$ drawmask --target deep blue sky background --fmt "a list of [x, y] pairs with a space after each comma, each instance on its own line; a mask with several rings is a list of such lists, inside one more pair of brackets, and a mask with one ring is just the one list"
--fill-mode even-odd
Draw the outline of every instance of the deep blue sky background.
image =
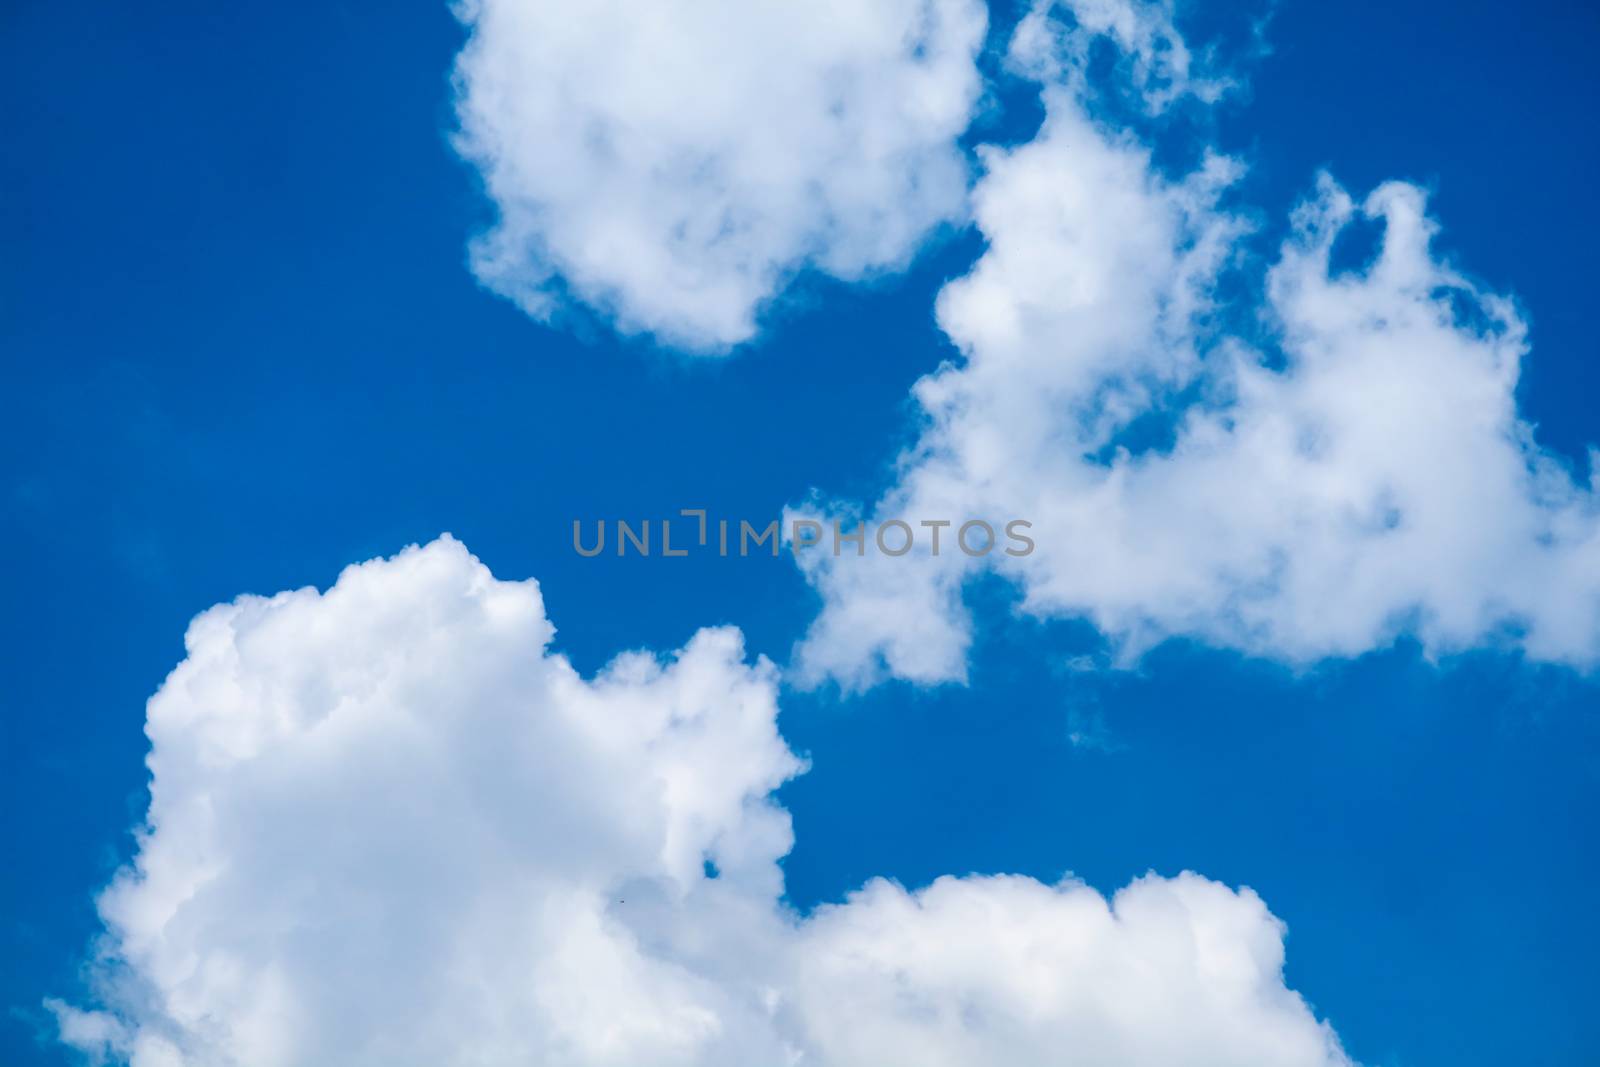
[[[640, 343], [540, 327], [477, 288], [463, 267], [463, 241], [486, 217], [471, 174], [448, 150], [449, 65], [462, 35], [442, 2], [62, 4], [9, 0], [0, 11], [0, 81], [6, 102], [0, 170], [0, 641], [7, 667], [0, 699], [0, 1062], [15, 1067], [66, 1062], [37, 1038], [43, 995], [71, 995], [94, 924], [92, 895], [127, 854], [145, 799], [143, 702], [182, 655], [182, 630], [193, 613], [236, 594], [331, 582], [341, 566], [452, 530], [502, 577], [539, 577], [563, 648], [587, 671], [626, 646], [676, 647], [699, 625], [732, 621], [780, 663], [813, 611], [810, 593], [784, 563], [576, 559], [568, 545], [572, 517], [657, 515], [694, 504], [755, 520], [816, 487], [870, 497], [903, 434], [907, 385], [947, 355], [929, 320], [932, 292], [973, 258], [971, 239], [949, 240], [906, 277], [868, 291], [808, 282], [754, 349], [727, 363], [689, 363]], [[1067, 654], [1090, 640], [1075, 627], [999, 621], [983, 633], [971, 690], [887, 687], [859, 699], [789, 694], [783, 729], [814, 769], [785, 791], [800, 842], [788, 864], [791, 897], [801, 906], [838, 897], [875, 873], [918, 884], [947, 871], [1076, 872], [1106, 891], [1143, 872], [1185, 869], [1256, 888], [1289, 927], [1289, 978], [1338, 1029], [1354, 1055], [1373, 1064], [1580, 1064], [1600, 1045], [1596, 832], [1600, 801], [1600, 685], [1487, 655], [1430, 667], [1405, 647], [1295, 678], [1271, 666], [1181, 645], [1159, 650], [1137, 676], [1099, 677], [1065, 670]], [[1426, 181], [1459, 264], [1524, 301], [1536, 346], [1519, 395], [1546, 444], [1575, 457], [1600, 436], [1594, 312], [1600, 15], [1583, 3], [1289, 3], [1273, 20], [1249, 98], [1224, 112], [1220, 138], [1254, 165], [1247, 187], [1270, 230], [1323, 165], [1358, 193], [1389, 176]], [[1025, 107], [995, 121], [1025, 137]]]

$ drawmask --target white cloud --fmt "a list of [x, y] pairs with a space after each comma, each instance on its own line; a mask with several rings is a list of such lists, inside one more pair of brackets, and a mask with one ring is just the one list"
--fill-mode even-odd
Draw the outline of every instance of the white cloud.
[[[1095, 122], [1077, 79], [1043, 90], [1049, 118], [1035, 141], [1010, 151], [988, 150], [973, 200], [987, 249], [972, 271], [940, 293], [938, 321], [965, 357], [916, 383], [926, 427], [870, 517], [1030, 519], [1038, 550], [1026, 558], [856, 559], [813, 554], [807, 565], [826, 602], [798, 656], [804, 676], [864, 686], [887, 674], [925, 682], [962, 679], [972, 624], [961, 599], [964, 582], [986, 569], [1014, 580], [1031, 615], [1091, 619], [1126, 659], [1175, 634], [1296, 663], [1360, 653], [1412, 633], [1434, 655], [1497, 642], [1538, 658], [1590, 667], [1600, 656], [1600, 497], [1535, 444], [1513, 395], [1526, 333], [1512, 302], [1479, 288], [1434, 255], [1422, 191], [1404, 183], [1386, 183], [1359, 205], [1326, 177], [1296, 215], [1294, 231], [1265, 277], [1264, 337], [1282, 351], [1280, 367], [1239, 339], [1218, 336], [1211, 313], [1219, 271], [1236, 255], [1240, 221], [1217, 205], [1238, 164], [1214, 157], [1183, 181], [1162, 176], [1139, 141]], [[1359, 217], [1382, 225], [1381, 253], [1362, 269], [1340, 273], [1329, 267], [1333, 239]], [[1168, 445], [1140, 442], [1140, 418], [1176, 426]]]
[[472, 32], [457, 65], [460, 148], [480, 169], [500, 220], [473, 248], [473, 267], [480, 279], [541, 319], [553, 315], [567, 297], [597, 309], [627, 332], [648, 332], [686, 349], [721, 350], [752, 337], [761, 308], [794, 272], [810, 266], [847, 281], [904, 265], [933, 226], [961, 215], [968, 175], [955, 141], [966, 127], [981, 86], [974, 59], [983, 38], [987, 11], [979, 0], [819, 0], [804, 4], [749, 3], [744, 0], [605, 0], [573, 5], [541, 0], [468, 0], [458, 9]]
[[1282, 928], [1256, 896], [1191, 876], [1140, 879], [1110, 901], [1070, 880], [1054, 887], [1021, 878], [946, 878], [915, 894], [881, 881], [805, 919], [784, 909], [778, 860], [791, 845], [789, 820], [770, 792], [802, 768], [777, 734], [774, 668], [745, 660], [737, 631], [706, 630], [669, 658], [628, 654], [588, 681], [546, 647], [552, 633], [534, 582], [499, 582], [457, 542], [448, 539], [348, 569], [326, 594], [309, 589], [215, 607], [193, 621], [185, 658], [148, 705], [152, 802], [136, 859], [105, 892], [97, 1006], [54, 1005], [64, 1041], [91, 1056], [141, 1067], [482, 1065], [811, 1064], [839, 1067], [1005, 1063], [1334, 1065], [1348, 1063], [1331, 1032], [1282, 981]]
[[1235, 892], [1191, 873], [1170, 880], [1147, 875], [1107, 900], [1079, 883], [1050, 887], [1025, 878], [943, 878], [916, 895], [884, 882], [871, 883], [845, 905], [820, 912], [801, 929], [802, 957], [797, 994], [816, 1063], [865, 1067], [899, 1063], [930, 1067], [1071, 1064], [1135, 1067], [1142, 1065], [1349, 1064], [1330, 1028], [1316, 1023], [1301, 998], [1282, 985], [1283, 929], [1251, 891]]
[[1080, 94], [1088, 90], [1091, 45], [1100, 38], [1114, 43], [1126, 60], [1124, 76], [1146, 111], [1154, 115], [1185, 95], [1213, 103], [1235, 85], [1231, 80], [1202, 69], [1175, 25], [1172, 0], [1141, 2], [1126, 0], [1035, 0], [1013, 31], [1007, 58], [1012, 69], [1037, 81], [1069, 86]]

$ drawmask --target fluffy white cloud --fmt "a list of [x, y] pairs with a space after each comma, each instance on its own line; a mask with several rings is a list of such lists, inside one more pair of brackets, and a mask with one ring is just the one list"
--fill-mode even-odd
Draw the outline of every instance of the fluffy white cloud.
[[1191, 873], [1170, 880], [1147, 875], [1116, 894], [1110, 902], [1091, 889], [1069, 882], [1053, 888], [1025, 878], [944, 878], [915, 895], [878, 880], [843, 905], [821, 911], [802, 927], [796, 992], [811, 1054], [800, 1062], [868, 1067], [892, 1063], [934, 1067], [1084, 1065], [1127, 1067], [1146, 1065], [1349, 1065], [1330, 1027], [1316, 1022], [1301, 998], [1282, 984], [1283, 929], [1250, 890], [1235, 892]]
[[[1433, 254], [1422, 190], [1390, 182], [1358, 204], [1327, 177], [1297, 213], [1292, 233], [1265, 277], [1262, 338], [1272, 356], [1218, 332], [1212, 312], [1217, 280], [1244, 227], [1217, 203], [1238, 165], [1215, 157], [1181, 181], [1162, 176], [1138, 140], [1096, 122], [1080, 78], [1045, 88], [1048, 117], [1036, 140], [1010, 151], [986, 150], [975, 215], [989, 247], [970, 273], [940, 293], [938, 322], [965, 356], [915, 385], [927, 426], [869, 518], [1030, 519], [1038, 549], [1032, 555], [854, 560], [813, 553], [807, 566], [826, 603], [799, 654], [805, 675], [864, 686], [886, 673], [927, 682], [963, 678], [972, 625], [962, 601], [962, 584], [983, 569], [1014, 579], [1026, 613], [1092, 619], [1125, 658], [1175, 634], [1294, 662], [1361, 653], [1410, 633], [1436, 654], [1497, 642], [1542, 659], [1592, 666], [1600, 656], [1600, 497], [1586, 484], [1537, 447], [1513, 396], [1526, 332], [1510, 301], [1480, 289]], [[1329, 265], [1333, 241], [1358, 218], [1382, 227], [1381, 246], [1370, 264], [1342, 273]]]
[[626, 654], [590, 681], [546, 648], [552, 633], [534, 582], [499, 582], [457, 542], [448, 539], [348, 569], [333, 588], [245, 598], [198, 616], [187, 635], [188, 655], [148, 705], [153, 798], [136, 859], [103, 894], [98, 1006], [54, 1004], [64, 1041], [93, 1057], [145, 1067], [481, 1065], [804, 1064], [856, 1067], [998, 1064], [1347, 1064], [1333, 1034], [1282, 981], [1282, 928], [1256, 896], [1190, 876], [1140, 879], [1109, 902], [1083, 885], [1004, 878], [943, 879], [915, 894], [881, 881], [805, 919], [784, 909], [778, 861], [791, 844], [789, 819], [769, 794], [802, 767], [777, 734], [774, 668], [745, 660], [737, 631], [704, 630], [672, 657]]
[[980, 0], [816, 0], [810, 3], [750, 3], [745, 0], [606, 0], [571, 5], [547, 0], [466, 0], [459, 9], [472, 34], [457, 63], [460, 150], [479, 167], [500, 219], [474, 246], [473, 267], [482, 282], [544, 319], [570, 297], [599, 310], [625, 331], [646, 331], [690, 349], [722, 350], [752, 336], [761, 307], [794, 272], [809, 266], [845, 280], [904, 265], [931, 228], [962, 213], [968, 169], [954, 142], [966, 127], [981, 86], [974, 59], [983, 37], [987, 12]]

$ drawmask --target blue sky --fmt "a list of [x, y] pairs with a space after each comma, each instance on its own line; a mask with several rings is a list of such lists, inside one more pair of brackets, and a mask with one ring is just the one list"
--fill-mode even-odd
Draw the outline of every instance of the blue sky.
[[[876, 499], [917, 428], [907, 388], [956, 353], [929, 313], [940, 287], [970, 270], [985, 244], [969, 227], [938, 231], [907, 270], [859, 286], [805, 272], [732, 357], [707, 359], [612, 330], [604, 314], [578, 313], [542, 324], [479, 284], [467, 267], [467, 240], [493, 220], [478, 171], [454, 152], [451, 70], [467, 33], [444, 5], [165, 5], [158, 11], [20, 3], [2, 15], [8, 151], [0, 163], [0, 334], [7, 664], [0, 1060], [15, 1065], [77, 1062], [55, 1041], [44, 997], [82, 1002], [98, 892], [129, 857], [148, 802], [144, 703], [181, 659], [190, 618], [237, 595], [332, 584], [343, 567], [452, 532], [501, 579], [538, 578], [560, 651], [587, 675], [623, 649], [682, 647], [701, 626], [738, 625], [749, 648], [786, 666], [824, 598], [789, 561], [578, 559], [569, 543], [572, 518], [655, 516], [693, 505], [765, 521], [819, 487], [836, 499]], [[889, 680], [860, 693], [783, 685], [779, 727], [811, 769], [779, 790], [796, 842], [783, 864], [787, 899], [800, 909], [840, 900], [874, 875], [917, 889], [942, 874], [1014, 872], [1051, 882], [1070, 871], [1107, 895], [1148, 871], [1253, 887], [1288, 928], [1286, 978], [1363, 1064], [1581, 1063], [1600, 1039], [1593, 1013], [1600, 694], [1590, 673], [1493, 647], [1429, 658], [1412, 637], [1296, 666], [1180, 633], [1125, 670], [1070, 666], [1106, 643], [1082, 620], [1017, 615], [1016, 590], [990, 576], [968, 591], [976, 629], [966, 685]], [[1514, 396], [1542, 445], [1581, 473], [1600, 430], [1587, 266], [1599, 226], [1594, 12], [1576, 4], [1283, 3], [1264, 29], [1269, 54], [1234, 64], [1249, 84], [1196, 123], [1250, 166], [1234, 193], [1260, 223], [1248, 246], [1272, 249], [1322, 167], [1358, 196], [1394, 177], [1428, 187], [1441, 251], [1490, 291], [1515, 294], [1532, 340]], [[961, 144], [1028, 142], [1041, 118], [1028, 90], [1001, 76], [994, 103]], [[1194, 7], [1178, 26], [1239, 51], [1248, 21]], [[1144, 134], [1181, 166], [1197, 135], [1162, 126]], [[989, 37], [1002, 43], [1020, 12], [995, 8]]]

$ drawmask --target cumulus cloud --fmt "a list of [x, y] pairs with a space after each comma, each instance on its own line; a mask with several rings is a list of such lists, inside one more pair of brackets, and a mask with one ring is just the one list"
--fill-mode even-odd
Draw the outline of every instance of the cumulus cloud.
[[944, 878], [915, 895], [878, 880], [840, 907], [825, 909], [802, 928], [798, 992], [812, 1054], [798, 1062], [866, 1067], [897, 1063], [944, 1067], [1008, 1064], [1030, 1067], [1066, 1063], [1126, 1067], [1180, 1064], [1350, 1064], [1330, 1028], [1315, 1022], [1302, 999], [1282, 985], [1283, 929], [1250, 890], [1235, 892], [1191, 873], [1170, 880], [1147, 875], [1107, 900], [1082, 884], [1047, 886], [1025, 878]]
[[745, 656], [736, 630], [705, 630], [669, 657], [629, 653], [589, 680], [547, 647], [552, 634], [535, 583], [499, 581], [450, 538], [347, 569], [332, 588], [244, 598], [199, 615], [186, 635], [187, 656], [149, 703], [151, 805], [135, 859], [104, 893], [95, 1004], [54, 1004], [62, 1040], [93, 1059], [149, 1067], [428, 1065], [830, 1065], [1009, 1063], [1334, 1065], [1349, 1063], [1333, 1034], [1282, 981], [1283, 929], [1256, 896], [1193, 876], [1142, 878], [1109, 900], [1071, 880], [1052, 886], [1017, 877], [945, 878], [915, 893], [881, 880], [805, 918], [784, 907], [778, 861], [791, 845], [790, 823], [771, 791], [803, 768], [776, 731], [776, 671]]
[[[1511, 300], [1484, 290], [1435, 254], [1423, 190], [1389, 182], [1359, 202], [1325, 176], [1295, 214], [1291, 233], [1264, 276], [1259, 333], [1232, 338], [1217, 327], [1218, 278], [1238, 256], [1243, 223], [1219, 204], [1240, 164], [1213, 155], [1186, 177], [1164, 175], [1138, 139], [1098, 122], [1081, 80], [1067, 77], [1042, 89], [1048, 117], [1035, 141], [1010, 150], [988, 149], [973, 201], [987, 251], [938, 297], [938, 322], [963, 355], [914, 386], [925, 428], [869, 517], [1030, 519], [1038, 549], [1031, 555], [853, 560], [813, 553], [806, 566], [825, 603], [798, 656], [804, 676], [866, 686], [886, 674], [927, 682], [962, 679], [972, 631], [962, 588], [977, 573], [996, 572], [1016, 583], [1022, 611], [1046, 618], [1089, 618], [1126, 660], [1167, 637], [1184, 636], [1291, 662], [1357, 654], [1411, 634], [1433, 655], [1491, 643], [1547, 660], [1592, 667], [1600, 653], [1600, 508], [1592, 457], [1584, 481], [1537, 445], [1514, 400], [1527, 331]], [[1375, 256], [1352, 270], [1336, 268], [1333, 243], [1358, 222], [1382, 231]], [[1056, 27], [1058, 35], [1100, 32], [1137, 49], [1112, 19]]]
[[965, 130], [981, 86], [974, 60], [985, 30], [986, 10], [980, 0], [820, 0], [804, 4], [709, 0], [607, 0], [573, 5], [544, 0], [467, 0], [458, 9], [471, 34], [457, 64], [459, 148], [479, 169], [500, 217], [473, 247], [472, 266], [482, 282], [544, 319], [570, 298], [597, 310], [625, 332], [646, 332], [686, 349], [719, 351], [752, 337], [762, 305], [798, 270], [811, 267], [847, 281], [904, 265], [933, 226], [961, 215], [969, 174], [954, 140]]

